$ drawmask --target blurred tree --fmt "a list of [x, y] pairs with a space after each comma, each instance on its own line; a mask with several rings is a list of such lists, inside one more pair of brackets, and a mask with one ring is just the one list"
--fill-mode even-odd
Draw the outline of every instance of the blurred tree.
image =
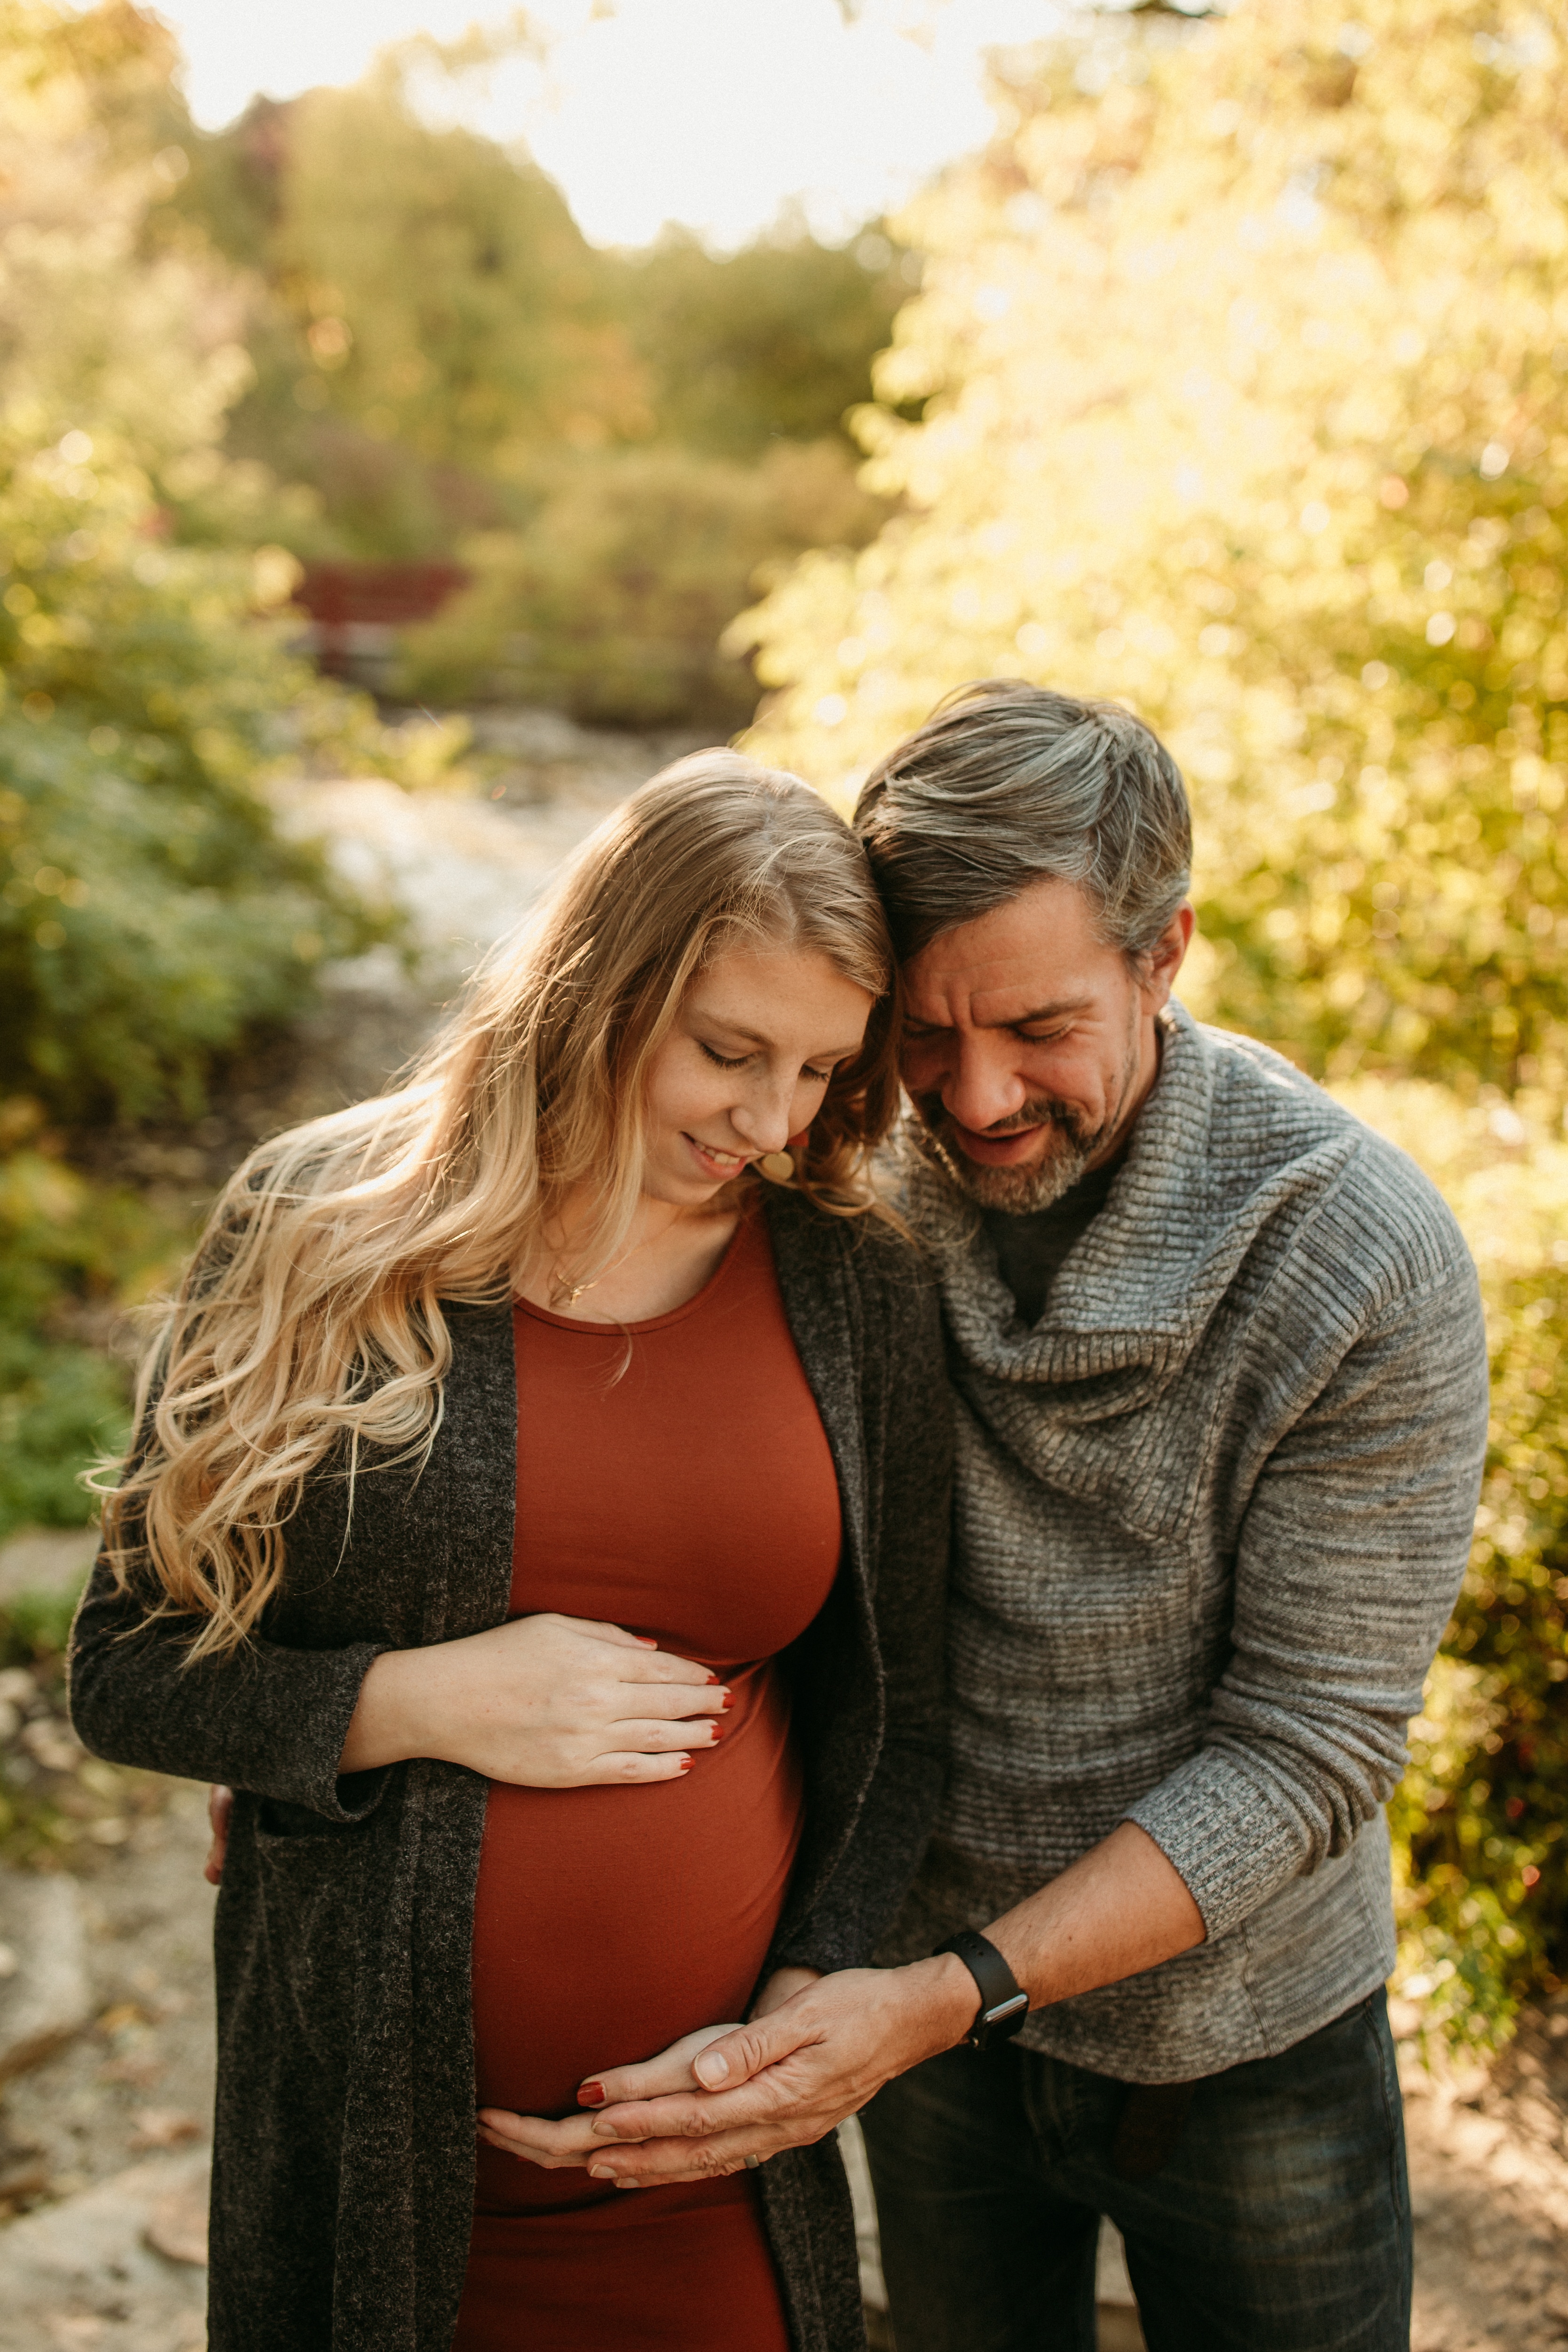
[[779, 437], [808, 442], [844, 433], [846, 412], [868, 396], [872, 359], [890, 340], [893, 318], [911, 288], [904, 256], [874, 225], [846, 247], [824, 247], [800, 228], [779, 230], [729, 256], [715, 256], [687, 231], [669, 230], [647, 251], [620, 257], [622, 306], [631, 342], [644, 370], [649, 404], [660, 435], [706, 453], [741, 460], [756, 457]]
[[256, 382], [235, 412], [228, 447], [313, 492], [312, 505], [282, 521], [278, 533], [300, 552], [410, 556], [449, 549], [458, 532], [515, 518], [541, 447], [594, 446], [647, 426], [640, 376], [603, 275], [551, 182], [486, 138], [421, 123], [409, 103], [408, 75], [423, 50], [403, 44], [352, 89], [319, 89], [286, 104], [258, 99], [231, 131], [196, 142], [193, 167], [176, 194], [178, 212], [232, 262], [253, 273], [246, 330]]
[[768, 568], [811, 546], [859, 544], [875, 530], [884, 509], [856, 486], [852, 467], [840, 444], [778, 442], [748, 467], [666, 445], [608, 454], [564, 469], [530, 527], [518, 534], [490, 534], [465, 547], [476, 581], [433, 621], [405, 634], [404, 688], [413, 696], [460, 701], [494, 696], [560, 707], [584, 721], [623, 726], [706, 725], [725, 735], [747, 720], [757, 689], [747, 664], [719, 652], [721, 632]]
[[283, 1020], [308, 1002], [321, 958], [364, 944], [381, 927], [330, 880], [318, 853], [279, 838], [259, 784], [267, 763], [314, 728], [378, 749], [368, 709], [326, 690], [282, 649], [277, 625], [259, 616], [287, 595], [297, 568], [281, 548], [235, 555], [170, 543], [170, 507], [183, 485], [243, 499], [219, 449], [226, 410], [248, 374], [231, 286], [207, 257], [145, 235], [149, 210], [178, 173], [143, 132], [168, 79], [167, 40], [154, 22], [120, 5], [91, 13], [0, 0], [0, 1303], [7, 1328], [0, 1355], [0, 1517], [86, 1517], [73, 1477], [124, 1390], [120, 1372], [78, 1331], [80, 1315], [131, 1281], [148, 1249], [148, 1218], [70, 1171], [50, 1122], [194, 1108], [213, 1062], [258, 1024]]
[[462, 130], [434, 131], [413, 118], [394, 57], [353, 89], [312, 90], [290, 109], [274, 253], [276, 278], [302, 330], [314, 373], [304, 379], [332, 410], [432, 459], [515, 477], [542, 438], [588, 446], [646, 428], [648, 417], [629, 350], [611, 314], [602, 278], [554, 183], [488, 140]]
[[465, 131], [431, 129], [412, 103], [412, 77], [442, 57], [429, 43], [401, 45], [354, 89], [316, 90], [286, 104], [260, 99], [225, 133], [186, 138], [191, 161], [160, 215], [194, 230], [252, 278], [246, 336], [256, 381], [235, 412], [228, 447], [310, 493], [308, 505], [258, 504], [258, 525], [301, 553], [398, 557], [451, 551], [467, 533], [527, 526], [559, 492], [562, 457], [656, 443], [743, 463], [779, 442], [842, 438], [844, 411], [870, 393], [870, 363], [908, 286], [912, 263], [874, 227], [841, 250], [789, 227], [727, 257], [674, 231], [643, 255], [594, 251], [584, 243], [555, 186], [523, 157]]
[[8, 5], [0, 8], [0, 845], [8, 875], [0, 894], [0, 978], [9, 1014], [0, 1048], [0, 1084], [42, 1095], [56, 1114], [141, 1113], [197, 1097], [206, 1062], [253, 1022], [282, 1018], [304, 1000], [323, 951], [358, 940], [364, 925], [311, 854], [279, 839], [254, 782], [260, 764], [281, 750], [280, 720], [321, 692], [254, 614], [287, 595], [294, 567], [280, 550], [254, 560], [166, 546], [162, 484], [223, 474], [216, 444], [247, 369], [226, 287], [204, 265], [172, 253], [141, 258], [138, 243], [156, 164], [123, 154], [99, 128], [118, 59], [136, 93], [144, 60], [137, 12], [116, 7], [96, 43], [90, 20]]
[[[1568, 639], [1562, 605], [1568, 341], [1568, 73], [1560, 26], [1494, 0], [1374, 0], [1350, 25], [1331, 0], [1283, 0], [1195, 33], [1103, 25], [1076, 51], [1045, 53], [1002, 91], [1004, 135], [911, 209], [902, 231], [928, 255], [925, 292], [903, 312], [860, 430], [875, 457], [868, 480], [908, 507], [859, 558], [809, 556], [731, 642], [758, 646], [762, 677], [781, 689], [758, 740], [768, 755], [846, 781], [950, 684], [999, 672], [1128, 698], [1168, 735], [1197, 787], [1208, 1001], [1331, 1075], [1382, 1066], [1504, 1084], [1568, 1085], [1568, 875], [1560, 821], [1568, 764]], [[925, 401], [922, 421], [902, 422], [893, 404]]]
[[1484, 1271], [1495, 1372], [1492, 1446], [1472, 1567], [1413, 1740], [1414, 1769], [1396, 1807], [1407, 1980], [1445, 2032], [1486, 2041], [1522, 1998], [1568, 1973], [1568, 1475], [1563, 1269], [1568, 1263], [1568, 1166], [1560, 1138], [1568, 1087], [1568, 626], [1563, 590], [1568, 482], [1568, 53], [1560, 19], [1500, 0], [1362, 0], [1352, 22], [1332, 0], [1278, 0], [1202, 29], [1111, 24], [1009, 69], [993, 149], [953, 172], [897, 225], [928, 258], [860, 423], [873, 485], [904, 507], [859, 555], [812, 553], [731, 634], [778, 691], [749, 743], [848, 795], [866, 763], [959, 681], [998, 673], [1128, 699], [1166, 734], [1195, 787], [1201, 941], [1184, 991], [1198, 1009], [1275, 1041], [1424, 1160], [1453, 1199]]

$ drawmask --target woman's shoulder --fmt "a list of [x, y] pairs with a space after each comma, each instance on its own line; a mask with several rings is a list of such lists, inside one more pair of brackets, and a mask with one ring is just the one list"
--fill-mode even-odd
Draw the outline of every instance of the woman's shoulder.
[[874, 1211], [851, 1216], [833, 1213], [792, 1188], [768, 1186], [763, 1203], [777, 1264], [799, 1283], [849, 1284], [863, 1307], [893, 1323], [927, 1322], [936, 1316], [936, 1281], [927, 1257], [903, 1225]]

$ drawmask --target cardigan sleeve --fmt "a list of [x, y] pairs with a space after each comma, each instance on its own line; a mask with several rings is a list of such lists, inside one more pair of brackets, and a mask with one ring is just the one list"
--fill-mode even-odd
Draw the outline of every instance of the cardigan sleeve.
[[120, 1591], [107, 1559], [100, 1557], [76, 1615], [69, 1652], [71, 1717], [78, 1736], [91, 1751], [108, 1760], [195, 1780], [216, 1781], [304, 1807], [339, 1824], [361, 1820], [376, 1807], [391, 1769], [341, 1777], [337, 1768], [365, 1673], [383, 1644], [364, 1642], [336, 1650], [298, 1650], [257, 1635], [226, 1658], [188, 1661], [189, 1619], [152, 1616], [131, 1591]]
[[[339, 1824], [357, 1821], [374, 1809], [387, 1782], [387, 1769], [340, 1777], [338, 1764], [365, 1675], [384, 1643], [366, 1641], [334, 1649], [291, 1648], [260, 1633], [226, 1656], [191, 1661], [188, 1651], [194, 1621], [188, 1616], [154, 1614], [132, 1581], [120, 1586], [107, 1554], [100, 1552], [74, 1618], [68, 1654], [70, 1714], [77, 1734], [89, 1750], [110, 1761], [232, 1787], [307, 1808]], [[140, 1459], [149, 1440], [157, 1382], [130, 1457]]]
[[[295, 1649], [258, 1633], [228, 1656], [191, 1661], [188, 1649], [195, 1621], [189, 1616], [155, 1614], [131, 1581], [121, 1587], [106, 1554], [100, 1552], [73, 1622], [68, 1656], [71, 1720], [87, 1748], [110, 1761], [231, 1787], [302, 1806], [340, 1825], [364, 1818], [380, 1801], [389, 1769], [340, 1777], [338, 1764], [365, 1675], [384, 1643], [363, 1642], [335, 1649]], [[185, 1276], [185, 1296], [199, 1297], [240, 1226], [237, 1213], [233, 1222], [214, 1221]], [[158, 1367], [131, 1453], [133, 1465], [145, 1455], [162, 1380]]]
[[872, 1519], [874, 1623], [883, 1678], [884, 1717], [881, 1754], [845, 1850], [812, 1910], [773, 1956], [775, 1964], [812, 1966], [825, 1972], [864, 1964], [902, 1904], [934, 1826], [946, 1780], [945, 1618], [950, 1535], [954, 1444], [953, 1417], [935, 1285], [914, 1251], [877, 1234], [850, 1257], [860, 1292], [862, 1323], [862, 1402], [869, 1487], [877, 1506]]
[[1236, 1557], [1231, 1659], [1211, 1695], [1202, 1746], [1127, 1811], [1166, 1855], [1197, 1901], [1210, 1940], [1238, 1925], [1288, 1880], [1343, 1852], [1403, 1775], [1407, 1719], [1420, 1708], [1423, 1683], [1461, 1580], [1469, 1544], [1487, 1437], [1487, 1350], [1476, 1275], [1461, 1245], [1443, 1273], [1376, 1318], [1343, 1356], [1314, 1402], [1270, 1454], [1242, 1522]]

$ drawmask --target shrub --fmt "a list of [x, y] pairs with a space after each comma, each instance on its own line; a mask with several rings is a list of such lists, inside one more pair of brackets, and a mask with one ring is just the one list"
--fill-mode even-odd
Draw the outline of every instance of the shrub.
[[107, 1318], [144, 1293], [167, 1270], [183, 1238], [164, 1216], [128, 1189], [92, 1186], [53, 1149], [36, 1102], [0, 1098], [0, 1539], [17, 1525], [78, 1525], [92, 1516], [78, 1474], [103, 1450], [123, 1441], [130, 1389], [125, 1368], [97, 1344]]
[[1423, 2003], [1429, 2029], [1483, 2045], [1503, 2035], [1522, 2000], [1552, 1989], [1568, 1968], [1568, 1150], [1557, 1124], [1499, 1101], [1468, 1108], [1437, 1086], [1364, 1081], [1340, 1092], [1351, 1108], [1413, 1154], [1448, 1194], [1480, 1268], [1492, 1363], [1492, 1412], [1487, 1469], [1469, 1573], [1411, 1736], [1411, 1769], [1390, 1811], [1396, 1849], [1403, 1989]]
[[[209, 554], [163, 549], [140, 536], [149, 509], [109, 449], [78, 430], [63, 437], [75, 453], [0, 446], [0, 656], [6, 680], [0, 713], [0, 983], [8, 1014], [0, 1051], [0, 1086], [40, 1094], [58, 1116], [144, 1115], [172, 1105], [194, 1112], [208, 1064], [254, 1024], [285, 1020], [304, 1003], [323, 955], [352, 951], [374, 928], [328, 876], [317, 854], [280, 839], [255, 782], [282, 712], [311, 685], [248, 614], [251, 567]], [[91, 493], [74, 495], [92, 455]]]
[[757, 693], [747, 663], [720, 651], [720, 634], [767, 571], [811, 543], [855, 544], [874, 529], [882, 509], [856, 486], [849, 459], [834, 443], [778, 445], [754, 467], [666, 447], [601, 455], [567, 469], [527, 531], [481, 538], [466, 551], [476, 583], [432, 622], [406, 634], [405, 683], [411, 694], [452, 698], [492, 695], [553, 703], [586, 721], [623, 725], [701, 724], [727, 733], [750, 717]]

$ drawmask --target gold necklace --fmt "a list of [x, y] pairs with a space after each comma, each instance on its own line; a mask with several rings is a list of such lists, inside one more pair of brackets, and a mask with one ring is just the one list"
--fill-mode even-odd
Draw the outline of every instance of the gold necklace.
[[646, 1235], [591, 1281], [574, 1286], [564, 1280], [559, 1262], [551, 1270], [552, 1288], [565, 1294], [569, 1307], [575, 1307], [579, 1299], [596, 1287], [627, 1263], [630, 1257], [646, 1245], [654, 1236]]

